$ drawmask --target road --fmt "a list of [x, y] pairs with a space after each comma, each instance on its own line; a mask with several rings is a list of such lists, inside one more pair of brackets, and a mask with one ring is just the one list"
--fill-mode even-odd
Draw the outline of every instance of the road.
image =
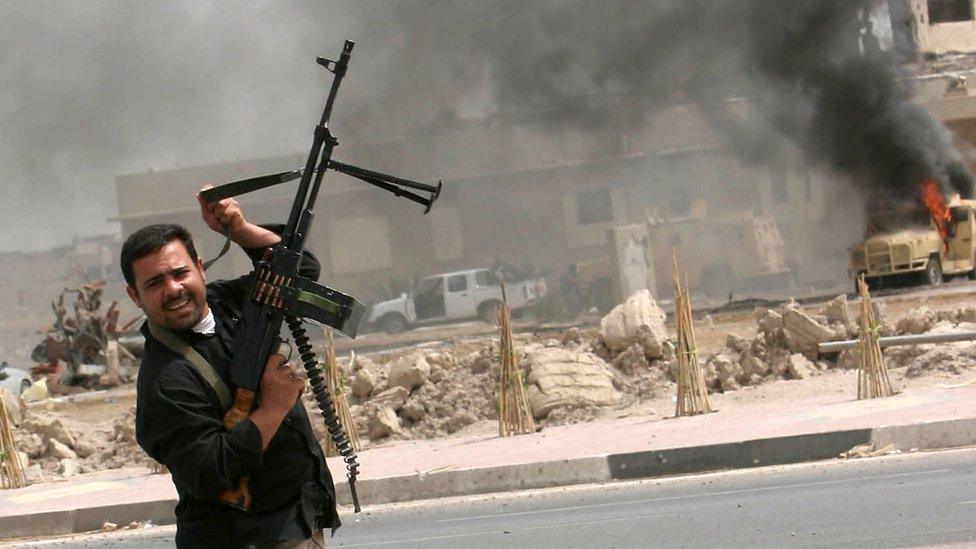
[[[750, 547], [891, 547], [976, 544], [976, 449], [960, 450], [847, 461], [834, 461], [593, 486], [584, 486], [373, 507], [356, 516], [344, 513], [346, 524], [327, 546], [354, 548], [417, 547], [431, 548], [560, 547]], [[98, 534], [11, 544], [17, 547], [126, 547], [159, 548], [172, 545], [173, 526], [128, 533]]]

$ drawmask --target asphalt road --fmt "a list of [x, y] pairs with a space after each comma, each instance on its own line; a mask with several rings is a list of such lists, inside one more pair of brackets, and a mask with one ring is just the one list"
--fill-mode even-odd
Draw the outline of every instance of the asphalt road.
[[[356, 548], [413, 547], [435, 548], [558, 547], [576, 548], [633, 547], [895, 547], [943, 545], [976, 545], [976, 449], [848, 461], [836, 461], [595, 486], [586, 486], [373, 507], [356, 516], [344, 513], [346, 524], [327, 546]], [[16, 544], [20, 547], [170, 547], [174, 530], [168, 526], [135, 533], [85, 536]]]

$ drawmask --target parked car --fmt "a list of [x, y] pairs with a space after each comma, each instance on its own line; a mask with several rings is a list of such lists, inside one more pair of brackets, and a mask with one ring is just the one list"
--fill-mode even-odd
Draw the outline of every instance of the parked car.
[[12, 367], [5, 361], [0, 362], [0, 388], [6, 389], [19, 396], [21, 393], [32, 385], [29, 372], [18, 368]]
[[[417, 325], [473, 318], [478, 318], [487, 323], [494, 323], [494, 311], [502, 302], [501, 280], [490, 269], [473, 269], [430, 276], [421, 280], [412, 292], [403, 294], [395, 299], [381, 302], [372, 306], [367, 317], [367, 325], [377, 327], [388, 333], [399, 333]], [[506, 298], [510, 309], [515, 312], [525, 308], [546, 295], [547, 287], [543, 277], [505, 284]]]

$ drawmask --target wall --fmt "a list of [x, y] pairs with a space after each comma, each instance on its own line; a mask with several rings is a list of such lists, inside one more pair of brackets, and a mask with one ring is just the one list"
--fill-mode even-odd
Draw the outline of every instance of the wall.
[[[958, 22], [932, 23], [929, 11], [928, 0], [909, 0], [909, 11], [910, 23], [915, 33], [916, 45], [920, 52], [943, 53], [953, 51], [976, 51], [976, 21], [972, 20]], [[976, 13], [972, 4], [972, 0], [968, 0], [970, 4], [971, 13]]]

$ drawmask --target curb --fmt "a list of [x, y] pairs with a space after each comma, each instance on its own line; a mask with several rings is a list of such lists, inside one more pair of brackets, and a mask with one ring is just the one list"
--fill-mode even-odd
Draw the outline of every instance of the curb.
[[[831, 459], [857, 445], [873, 443], [878, 447], [891, 444], [900, 449], [934, 450], [976, 445], [976, 417], [963, 419], [776, 437], [692, 447], [685, 447], [501, 466], [430, 471], [410, 475], [359, 480], [357, 487], [362, 501], [370, 505], [591, 483], [598, 483], [720, 470], [739, 469]], [[0, 536], [5, 538], [65, 534], [98, 530], [106, 520], [119, 524], [150, 520], [156, 525], [174, 524], [175, 499], [166, 499], [128, 504], [118, 504], [16, 516], [0, 517]], [[349, 491], [342, 481], [336, 486], [338, 505], [352, 505]]]
[[[976, 418], [836, 431], [757, 439], [692, 447], [684, 447], [515, 465], [449, 470], [406, 476], [362, 480], [357, 483], [362, 502], [381, 504], [454, 496], [470, 495], [589, 483], [596, 483], [723, 470], [739, 469], [833, 459], [857, 445], [873, 443], [879, 448], [890, 443], [901, 449], [933, 450], [976, 445]], [[348, 489], [340, 481], [337, 485], [337, 500], [340, 505], [352, 505]]]
[[106, 521], [122, 525], [135, 521], [150, 521], [155, 525], [175, 524], [174, 509], [177, 503], [175, 498], [126, 504], [117, 504], [16, 516], [0, 517], [0, 530], [2, 538], [17, 537], [60, 535], [100, 530]]

